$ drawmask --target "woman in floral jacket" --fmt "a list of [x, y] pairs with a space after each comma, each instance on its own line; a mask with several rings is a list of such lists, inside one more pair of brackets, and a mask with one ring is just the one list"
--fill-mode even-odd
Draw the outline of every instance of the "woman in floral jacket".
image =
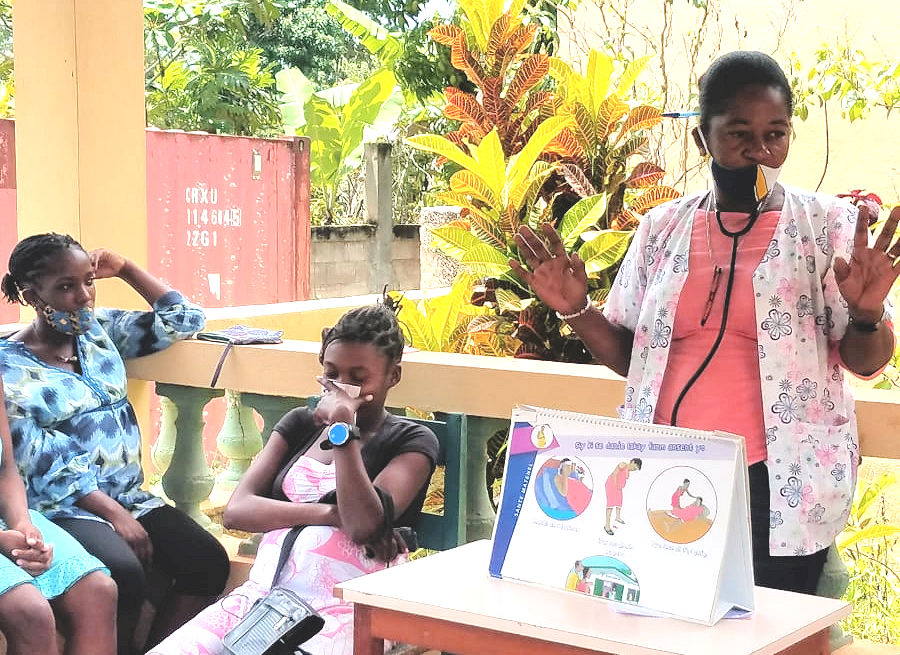
[[631, 420], [728, 431], [745, 436], [748, 453], [754, 569], [757, 585], [814, 593], [829, 544], [844, 527], [851, 504], [859, 455], [854, 405], [843, 370], [865, 378], [877, 374], [893, 353], [894, 339], [885, 311], [886, 296], [899, 272], [900, 244], [891, 245], [900, 214], [896, 207], [872, 248], [868, 244], [869, 206], [857, 208], [834, 197], [790, 188], [775, 182], [789, 149], [793, 103], [789, 84], [775, 61], [760, 52], [732, 52], [717, 59], [700, 81], [700, 124], [693, 134], [702, 154], [711, 155], [712, 190], [686, 196], [647, 213], [637, 231], [601, 314], [586, 297], [587, 281], [584, 265], [575, 253], [569, 257], [553, 227], [543, 226], [546, 243], [526, 227], [516, 235], [527, 269], [517, 262], [511, 264], [545, 302], [573, 327], [599, 362], [628, 377], [622, 417]]

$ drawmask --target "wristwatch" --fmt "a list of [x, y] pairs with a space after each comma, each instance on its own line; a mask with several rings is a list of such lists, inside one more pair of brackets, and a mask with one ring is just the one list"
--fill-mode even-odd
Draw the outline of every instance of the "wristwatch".
[[360, 432], [358, 427], [344, 422], [337, 422], [330, 425], [326, 430], [327, 439], [321, 444], [322, 448], [327, 449], [333, 447], [341, 447], [347, 444], [352, 440], [356, 439], [360, 439]]

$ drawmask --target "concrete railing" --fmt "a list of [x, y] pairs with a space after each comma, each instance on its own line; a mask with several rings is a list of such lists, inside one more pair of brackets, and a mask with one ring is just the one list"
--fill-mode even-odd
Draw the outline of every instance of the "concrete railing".
[[[163, 424], [153, 459], [168, 465], [163, 477], [163, 489], [176, 504], [199, 518], [199, 504], [205, 500], [217, 482], [226, 489], [236, 481], [261, 446], [262, 436], [248, 413], [251, 406], [263, 415], [265, 435], [281, 414], [319, 392], [318, 341], [288, 340], [278, 345], [252, 345], [235, 347], [226, 359], [216, 390], [208, 387], [210, 376], [221, 354], [223, 345], [195, 340], [178, 343], [163, 352], [127, 363], [131, 379], [156, 382], [158, 393], [168, 399], [163, 403]], [[468, 442], [467, 537], [471, 539], [489, 536], [494, 514], [484, 485], [486, 440], [498, 429], [503, 429], [515, 404], [529, 404], [614, 417], [623, 394], [624, 381], [604, 367], [429, 352], [410, 352], [404, 356], [402, 381], [390, 392], [389, 405], [396, 407], [413, 407], [419, 410], [465, 413], [469, 418]], [[900, 394], [891, 391], [859, 389], [856, 394], [862, 454], [900, 460]], [[213, 397], [227, 395], [229, 409], [225, 419], [232, 429], [220, 432], [219, 449], [229, 460], [228, 468], [216, 483], [206, 464], [201, 438], [203, 406]], [[326, 322], [311, 328], [309, 320], [304, 327], [318, 332]]]

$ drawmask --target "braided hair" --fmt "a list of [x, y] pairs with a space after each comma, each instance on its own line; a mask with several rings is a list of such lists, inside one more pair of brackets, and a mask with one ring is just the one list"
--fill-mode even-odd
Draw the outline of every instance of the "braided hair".
[[23, 290], [33, 283], [48, 270], [63, 250], [73, 248], [84, 251], [83, 247], [71, 236], [57, 233], [45, 233], [26, 237], [15, 246], [9, 258], [9, 272], [5, 274], [0, 282], [0, 289], [9, 303], [27, 304], [22, 294]]
[[318, 362], [323, 363], [325, 351], [330, 344], [336, 341], [341, 341], [351, 343], [372, 344], [386, 357], [389, 363], [395, 364], [400, 362], [405, 344], [404, 338], [398, 323], [393, 305], [386, 302], [359, 308], [347, 312], [341, 317], [336, 325], [323, 331], [322, 343]]

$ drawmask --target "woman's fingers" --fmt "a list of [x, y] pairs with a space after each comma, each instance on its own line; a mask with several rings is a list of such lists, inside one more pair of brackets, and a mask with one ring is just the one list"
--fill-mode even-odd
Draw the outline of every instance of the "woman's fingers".
[[588, 283], [588, 279], [584, 262], [581, 259], [577, 252], [573, 252], [572, 256], [569, 259], [571, 268], [576, 279], [587, 287]]
[[152, 565], [153, 557], [153, 551], [152, 544], [149, 539], [149, 534], [136, 545], [135, 552], [139, 560], [143, 563], [145, 567], [149, 567]]
[[893, 208], [890, 214], [877, 238], [873, 247], [878, 250], [887, 252], [888, 248], [893, 240], [897, 227], [900, 222], [900, 205]]
[[518, 234], [522, 239], [527, 247], [539, 261], [544, 261], [553, 257], [541, 237], [528, 227], [524, 226], [519, 229]]
[[523, 267], [518, 261], [513, 259], [509, 259], [508, 262], [510, 266], [517, 275], [527, 284], [531, 285], [533, 277], [533, 274], [528, 270]]
[[567, 252], [558, 232], [553, 227], [550, 223], [544, 223], [541, 225], [543, 234], [546, 239], [549, 246], [549, 251], [552, 257], [565, 257]]
[[[529, 269], [533, 270], [540, 264], [540, 260], [520, 233], [516, 233], [513, 238], [522, 258]], [[522, 268], [519, 264], [518, 269]]]

